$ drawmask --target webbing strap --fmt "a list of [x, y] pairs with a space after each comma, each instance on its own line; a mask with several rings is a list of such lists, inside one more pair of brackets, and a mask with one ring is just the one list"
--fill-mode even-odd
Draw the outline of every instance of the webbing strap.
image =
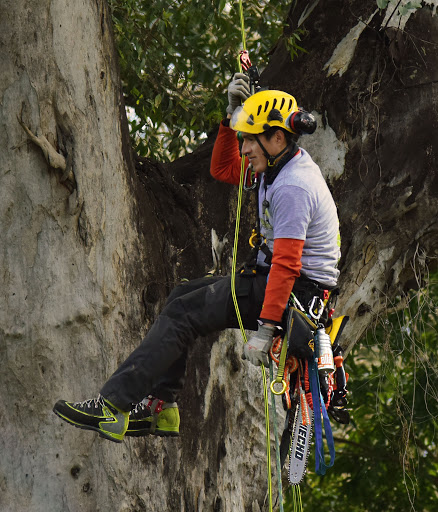
[[[287, 384], [284, 378], [285, 367], [288, 349], [288, 342], [292, 329], [293, 324], [292, 311], [290, 308], [288, 311], [287, 326], [285, 334], [283, 340], [279, 359], [277, 376], [274, 380], [271, 376], [271, 384], [270, 388], [273, 394], [277, 394], [279, 395], [284, 394], [287, 388]], [[278, 392], [274, 389], [275, 384], [282, 384], [282, 389]]]
[[[333, 436], [329, 419], [322, 395], [320, 389], [318, 375], [318, 368], [316, 359], [314, 357], [313, 361], [309, 361], [309, 378], [310, 388], [312, 396], [314, 415], [315, 445], [315, 472], [319, 475], [325, 475], [327, 469], [333, 466], [335, 459], [335, 452]], [[321, 410], [322, 412], [324, 429], [330, 456], [330, 461], [327, 465], [325, 461], [323, 439], [321, 417]]]

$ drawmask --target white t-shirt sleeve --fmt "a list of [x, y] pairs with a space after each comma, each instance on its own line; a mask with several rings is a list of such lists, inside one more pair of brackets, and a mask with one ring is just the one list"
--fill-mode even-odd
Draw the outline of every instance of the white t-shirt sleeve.
[[302, 240], [306, 240], [307, 229], [312, 218], [314, 210], [314, 202], [309, 192], [300, 187], [292, 185], [284, 185], [275, 190], [272, 200], [274, 207], [272, 213], [273, 218], [274, 234], [273, 232], [274, 239], [279, 238], [288, 238]]

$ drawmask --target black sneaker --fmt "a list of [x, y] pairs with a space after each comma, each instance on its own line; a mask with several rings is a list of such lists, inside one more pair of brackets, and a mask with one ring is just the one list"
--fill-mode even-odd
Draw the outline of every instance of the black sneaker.
[[179, 436], [179, 431], [180, 419], [178, 407], [176, 403], [171, 403], [152, 397], [147, 397], [133, 408], [130, 413], [128, 428], [125, 434], [127, 436], [143, 436], [151, 434], [164, 437], [173, 436]]
[[118, 443], [122, 443], [129, 421], [129, 413], [121, 411], [114, 406], [100, 395], [96, 398], [87, 400], [83, 402], [67, 402], [63, 400], [58, 401], [53, 408], [53, 412], [62, 419], [78, 428], [93, 430], [97, 431], [101, 437]]

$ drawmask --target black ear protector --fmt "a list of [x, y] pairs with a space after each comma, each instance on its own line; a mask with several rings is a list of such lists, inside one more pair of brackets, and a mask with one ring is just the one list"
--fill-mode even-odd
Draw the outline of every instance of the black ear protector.
[[312, 114], [307, 112], [300, 108], [299, 110], [292, 113], [288, 117], [285, 124], [291, 128], [296, 134], [300, 135], [309, 134], [313, 134], [317, 126], [317, 122], [315, 118]]

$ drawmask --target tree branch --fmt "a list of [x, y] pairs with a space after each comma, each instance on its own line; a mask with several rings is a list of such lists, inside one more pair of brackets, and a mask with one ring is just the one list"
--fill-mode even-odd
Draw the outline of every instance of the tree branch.
[[17, 115], [18, 122], [33, 143], [40, 147], [48, 164], [55, 169], [60, 169], [63, 173], [61, 177], [60, 182], [66, 186], [71, 193], [76, 187], [76, 183], [72, 167], [71, 154], [68, 156], [67, 161], [63, 155], [57, 152], [55, 148], [51, 144], [44, 135], [36, 136], [21, 120]]

